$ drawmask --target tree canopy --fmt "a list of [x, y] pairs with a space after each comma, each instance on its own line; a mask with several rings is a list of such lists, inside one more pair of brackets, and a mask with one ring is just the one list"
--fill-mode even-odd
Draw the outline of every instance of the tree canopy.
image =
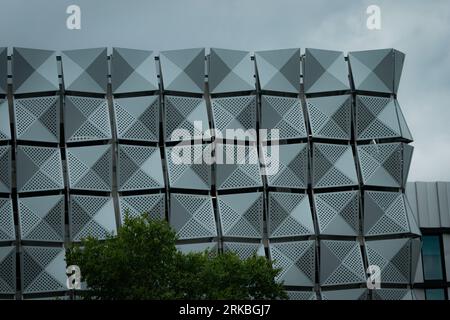
[[184, 254], [176, 249], [176, 234], [165, 220], [151, 220], [147, 214], [136, 218], [126, 217], [116, 236], [109, 235], [105, 241], [89, 237], [68, 249], [66, 257], [67, 263], [80, 266], [83, 281], [90, 288], [82, 293], [83, 297], [89, 299], [261, 299], [275, 299], [286, 298], [286, 294], [281, 283], [274, 281], [280, 270], [274, 269], [271, 262], [264, 257], [255, 255], [242, 261], [235, 253], [229, 252], [218, 254], [211, 251]]

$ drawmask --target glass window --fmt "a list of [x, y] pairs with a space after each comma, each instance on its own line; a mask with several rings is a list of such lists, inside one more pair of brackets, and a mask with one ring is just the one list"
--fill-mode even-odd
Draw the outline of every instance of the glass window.
[[422, 251], [423, 264], [424, 278], [426, 280], [443, 280], [443, 276], [441, 258], [441, 247], [440, 236], [423, 236]]
[[445, 294], [444, 289], [426, 289], [426, 299], [429, 300], [445, 300]]

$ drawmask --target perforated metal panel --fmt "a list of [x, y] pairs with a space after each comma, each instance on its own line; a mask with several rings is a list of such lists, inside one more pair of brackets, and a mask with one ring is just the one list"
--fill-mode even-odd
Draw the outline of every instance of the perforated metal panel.
[[204, 161], [203, 155], [207, 154], [211, 155], [211, 144], [205, 145], [188, 145], [182, 146], [166, 147], [166, 157], [168, 164], [169, 183], [171, 188], [180, 188], [202, 190], [210, 190], [211, 186], [211, 166]]
[[47, 97], [43, 97], [20, 99], [15, 99], [14, 103], [15, 127], [17, 138], [19, 140], [25, 140], [58, 143], [59, 141], [59, 135], [60, 117], [59, 112], [60, 102], [58, 96], [51, 96]]
[[[0, 141], [9, 140], [11, 139], [10, 121], [9, 110], [8, 100], [7, 100], [0, 98]], [[1, 89], [1, 84], [0, 86], [0, 91]]]
[[[261, 187], [262, 183], [259, 162], [259, 158], [256, 146], [253, 145], [247, 146], [215, 143], [217, 164], [216, 175], [217, 190], [238, 189], [248, 187]], [[230, 162], [227, 157], [232, 158]]]
[[204, 83], [205, 59], [205, 48], [195, 48], [193, 49], [188, 49], [163, 51], [160, 54], [161, 71], [164, 85], [164, 90], [197, 93], [203, 93]]
[[90, 92], [95, 93], [106, 93], [107, 85], [108, 66], [107, 63], [107, 48], [95, 48], [93, 49], [83, 49], [63, 51], [61, 55], [62, 59], [64, 86], [66, 91]]
[[349, 284], [362, 283], [366, 281], [365, 272], [359, 243], [354, 241], [321, 240], [320, 243], [320, 282], [321, 286], [343, 285]]
[[406, 182], [413, 151], [413, 147], [402, 143], [384, 143], [382, 144], [376, 144], [357, 146], [359, 160], [364, 184], [372, 186], [399, 187], [404, 187]]
[[156, 73], [155, 55], [153, 51], [140, 50], [123, 48], [113, 48], [111, 63], [111, 74], [112, 90], [114, 94], [123, 93], [158, 90], [158, 83]]
[[106, 140], [112, 138], [108, 105], [107, 100], [100, 98], [66, 96], [65, 99], [64, 111], [65, 125], [65, 132], [66, 142], [74, 142], [98, 140]]
[[262, 243], [254, 243], [232, 242], [223, 242], [223, 248], [224, 252], [233, 252], [237, 254], [241, 259], [247, 259], [255, 255], [264, 257], [265, 255], [264, 247]]
[[406, 204], [403, 193], [391, 192], [365, 191], [364, 196], [364, 235], [369, 236], [382, 235], [410, 233], [410, 230]]
[[15, 233], [14, 220], [12, 200], [9, 198], [0, 198], [0, 241], [15, 241]]
[[[367, 289], [363, 288], [359, 288], [355, 289], [333, 290], [321, 291], [322, 300], [368, 300], [368, 295], [369, 291]], [[375, 290], [373, 291], [377, 291], [379, 290]]]
[[46, 191], [53, 190], [59, 190], [64, 188], [61, 156], [59, 148], [40, 147], [30, 146], [17, 146], [16, 164], [17, 166], [17, 186], [18, 192]]
[[261, 98], [261, 115], [260, 128], [268, 130], [266, 135], [259, 134], [262, 141], [271, 140], [277, 140], [275, 136], [272, 136], [271, 130], [274, 129], [278, 130], [278, 139], [287, 139], [304, 138], [307, 136], [305, 122], [300, 101], [300, 99], [296, 98], [262, 95]]
[[[267, 176], [268, 186], [273, 187], [299, 188], [306, 189], [308, 184], [308, 145], [304, 143], [302, 144], [292, 144], [275, 146], [263, 147], [264, 157], [268, 175]], [[268, 156], [273, 161], [269, 163], [267, 160]], [[278, 160], [278, 163], [273, 162]], [[278, 170], [275, 169], [277, 165]], [[271, 166], [275, 166], [272, 169]], [[275, 158], [276, 155], [278, 159]]]
[[350, 191], [346, 192], [321, 193], [314, 195], [314, 201], [320, 234], [325, 235], [348, 236], [357, 236], [359, 233], [359, 214], [360, 210], [359, 201], [359, 195], [358, 191]]
[[356, 122], [357, 140], [368, 140], [386, 138], [404, 138], [412, 141], [412, 137], [396, 100], [392, 98], [388, 98], [369, 96], [357, 96], [356, 101]]
[[249, 52], [245, 51], [211, 48], [209, 62], [209, 73], [208, 78], [210, 90], [211, 93], [221, 93], [254, 90], [255, 88], [255, 82], [253, 77], [254, 73], [254, 67]]
[[22, 264], [22, 292], [25, 294], [34, 293], [55, 292], [67, 290], [66, 283], [67, 278], [65, 272], [66, 267], [65, 258], [65, 250], [61, 247], [56, 248], [44, 247], [24, 246], [22, 252], [21, 258]]
[[383, 289], [373, 291], [373, 300], [414, 300], [414, 297], [412, 292], [408, 289], [397, 289], [393, 288], [389, 289], [385, 288], [381, 288]]
[[415, 239], [402, 238], [398, 239], [366, 241], [366, 247], [365, 245], [369, 265], [376, 265], [380, 267], [381, 271], [381, 283], [406, 284], [412, 281], [411, 277], [415, 274], [416, 265], [414, 265], [414, 259], [417, 265], [417, 260], [413, 256], [413, 247], [415, 246], [414, 242], [421, 240]]
[[91, 196], [71, 195], [70, 198], [69, 209], [70, 231], [70, 236], [72, 241], [80, 241], [84, 238], [91, 236], [100, 239], [105, 239], [109, 235], [114, 235], [116, 232], [116, 224], [114, 210], [113, 199], [109, 197]]
[[233, 140], [235, 139], [242, 140], [256, 141], [256, 98], [253, 94], [249, 96], [225, 97], [212, 99], [212, 109], [215, 128], [222, 134], [222, 138]]
[[358, 185], [358, 183], [352, 150], [349, 145], [338, 145], [315, 143], [313, 145], [313, 188], [321, 188]]
[[313, 137], [346, 140], [350, 140], [351, 126], [351, 104], [352, 100], [350, 95], [342, 95], [340, 96], [334, 96], [311, 98], [307, 98], [307, 107], [310, 124]]
[[9, 146], [0, 146], [0, 192], [9, 193], [11, 189], [11, 147]]
[[60, 242], [64, 241], [64, 195], [54, 195], [52, 196], [45, 196], [35, 197], [19, 198], [18, 202], [19, 222], [21, 238], [23, 240], [37, 241]]
[[308, 196], [307, 194], [276, 192], [269, 192], [268, 231], [269, 238], [274, 238], [296, 236], [305, 236], [314, 235], [314, 228], [311, 209]]
[[24, 93], [35, 93], [39, 92], [56, 91], [59, 89], [56, 54], [56, 51], [22, 48], [13, 48], [12, 64], [13, 84], [13, 90], [15, 94]]
[[161, 158], [160, 149], [156, 147], [133, 146], [129, 145], [119, 145], [118, 150], [118, 177], [119, 191], [150, 189], [158, 189], [164, 187], [164, 181]]
[[107, 191], [111, 191], [112, 179], [112, 153], [110, 145], [102, 145], [98, 146], [91, 146], [67, 148], [67, 157], [69, 181], [69, 186], [73, 189]]
[[161, 193], [161, 194], [144, 195], [126, 196], [119, 196], [120, 213], [122, 224], [124, 221], [125, 215], [127, 214], [131, 217], [135, 217], [139, 216], [143, 214], [148, 214], [151, 218], [156, 219], [164, 219], [165, 215], [165, 194]]
[[5, 247], [0, 247], [0, 294], [15, 294], [16, 290], [16, 246], [7, 246]]
[[186, 140], [201, 139], [203, 132], [209, 130], [209, 123], [205, 100], [203, 98], [199, 98], [176, 96], [165, 96], [165, 123], [166, 141], [175, 141]]
[[317, 296], [315, 292], [313, 291], [294, 291], [288, 290], [286, 291], [289, 300], [317, 300]]
[[281, 268], [282, 270], [275, 279], [278, 281], [283, 281], [284, 285], [289, 286], [303, 286], [310, 287], [314, 286], [315, 268], [316, 267], [315, 260], [315, 241], [310, 240], [306, 241], [302, 241], [281, 243], [270, 243], [269, 247], [271, 258], [274, 263], [274, 268]]
[[262, 238], [263, 220], [263, 200], [262, 193], [258, 192], [253, 193], [237, 194], [224, 195], [218, 196], [218, 209], [221, 222], [222, 232], [223, 236], [229, 237], [252, 238]]
[[172, 193], [170, 196], [170, 212], [169, 221], [171, 225], [175, 230], [179, 239], [185, 239], [206, 238], [218, 236], [212, 203], [212, 199], [210, 196], [182, 194]]
[[146, 141], [159, 142], [159, 96], [153, 96], [134, 97], [126, 98], [118, 98], [114, 99], [114, 108], [115, 122], [118, 138], [121, 139], [141, 141]]
[[307, 94], [314, 93], [346, 90], [350, 89], [349, 85], [348, 68], [344, 58], [344, 52], [327, 50], [315, 49], [307, 48], [305, 53], [304, 74], [305, 91]]
[[298, 93], [299, 91], [300, 77], [300, 49], [283, 49], [281, 50], [260, 51], [255, 53], [255, 57], [258, 70], [259, 80], [261, 89], [264, 90], [285, 92]]

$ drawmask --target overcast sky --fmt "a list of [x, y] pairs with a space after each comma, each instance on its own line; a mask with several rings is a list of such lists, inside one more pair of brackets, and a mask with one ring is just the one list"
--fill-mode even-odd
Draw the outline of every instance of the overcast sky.
[[[0, 0], [2, 15], [0, 22], [0, 46], [42, 48], [59, 50], [106, 46], [113, 46], [160, 50], [199, 47], [220, 47], [253, 51], [268, 49], [307, 47], [351, 51], [392, 47], [404, 52], [406, 59], [399, 91], [399, 101], [414, 137], [415, 150], [409, 181], [450, 180], [450, 0], [423, 1], [419, 0], [352, 1], [344, 0], [159, 0]], [[382, 31], [369, 31], [366, 27], [366, 8], [372, 4], [380, 5], [382, 13]], [[81, 30], [67, 30], [66, 25], [66, 7], [72, 3], [81, 7]]]

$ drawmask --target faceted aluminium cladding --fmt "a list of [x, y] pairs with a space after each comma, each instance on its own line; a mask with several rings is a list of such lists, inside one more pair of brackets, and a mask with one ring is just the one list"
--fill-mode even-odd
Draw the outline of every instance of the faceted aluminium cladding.
[[[64, 249], [71, 241], [77, 242], [90, 234], [101, 239], [116, 232], [127, 214], [134, 216], [145, 212], [155, 219], [167, 219], [179, 237], [178, 249], [184, 252], [210, 250], [215, 252], [234, 251], [243, 259], [255, 254], [265, 256], [282, 269], [276, 280], [284, 283], [291, 299], [413, 299], [411, 289], [419, 256], [420, 234], [404, 193], [412, 151], [412, 138], [396, 98], [404, 58], [403, 54], [393, 49], [351, 52], [345, 58], [342, 52], [312, 49], [290, 49], [256, 52], [203, 48], [155, 52], [114, 47], [109, 57], [105, 48], [62, 51], [13, 48], [10, 58], [6, 48], [0, 48], [0, 298], [37, 298], [63, 295], [66, 291]], [[371, 264], [381, 268], [382, 290], [371, 291], [366, 288], [366, 269]], [[233, 158], [241, 157], [245, 163], [218, 162], [210, 165], [201, 155], [215, 152], [216, 158], [227, 149]], [[192, 152], [191, 162], [179, 164], [172, 156], [181, 152]], [[217, 128], [222, 135], [202, 139], [202, 132]], [[271, 172], [268, 160], [279, 154], [278, 170]], [[224, 136], [227, 129], [239, 130], [231, 140]], [[247, 131], [252, 129], [268, 129], [268, 135]]]

